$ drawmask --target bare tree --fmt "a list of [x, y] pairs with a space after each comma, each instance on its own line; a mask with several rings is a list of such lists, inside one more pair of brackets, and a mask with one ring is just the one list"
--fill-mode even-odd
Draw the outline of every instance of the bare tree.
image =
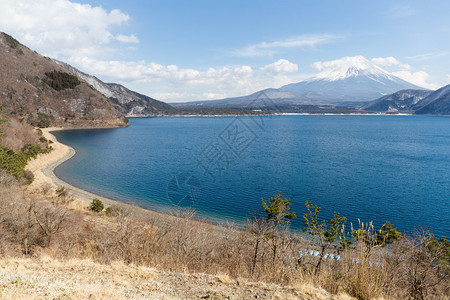
[[427, 299], [436, 297], [441, 289], [448, 295], [449, 291], [448, 281], [450, 277], [449, 268], [449, 260], [448, 253], [450, 245], [446, 239], [437, 240], [429, 231], [422, 228], [419, 228], [410, 235], [406, 235], [403, 239], [395, 243], [392, 248], [393, 254], [387, 262], [390, 272], [389, 277], [391, 278], [394, 285], [401, 287], [402, 291], [407, 293], [402, 297], [408, 297], [412, 299]]
[[34, 220], [39, 227], [42, 231], [42, 233], [46, 238], [45, 246], [49, 246], [53, 235], [61, 231], [63, 223], [66, 219], [67, 210], [63, 207], [56, 207], [52, 205], [40, 203], [40, 204], [33, 203], [31, 206]]
[[247, 230], [250, 234], [254, 243], [254, 251], [251, 268], [250, 272], [252, 277], [254, 276], [257, 260], [260, 248], [260, 244], [264, 241], [270, 229], [270, 225], [268, 224], [267, 219], [255, 213], [250, 217], [252, 218], [247, 219]]

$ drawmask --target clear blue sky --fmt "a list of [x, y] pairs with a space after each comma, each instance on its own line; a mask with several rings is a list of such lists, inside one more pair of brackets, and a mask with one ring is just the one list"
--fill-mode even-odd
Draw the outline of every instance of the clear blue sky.
[[39, 0], [33, 1], [5, 0], [0, 15], [0, 30], [10, 33], [30, 47], [42, 53], [65, 61], [108, 82], [119, 82], [139, 92], [172, 102], [243, 95], [268, 87], [276, 87], [305, 79], [318, 71], [310, 67], [313, 63], [339, 59], [343, 57], [361, 55], [400, 77], [425, 87], [436, 88], [450, 83], [450, 1], [270, 1], [161, 1]]

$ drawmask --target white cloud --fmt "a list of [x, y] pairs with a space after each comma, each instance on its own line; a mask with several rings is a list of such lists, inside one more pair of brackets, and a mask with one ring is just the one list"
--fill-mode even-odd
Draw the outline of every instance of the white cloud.
[[239, 49], [235, 51], [235, 54], [239, 56], [249, 57], [262, 56], [269, 56], [281, 51], [281, 50], [290, 48], [311, 47], [321, 44], [332, 42], [343, 37], [335, 35], [327, 34], [317, 34], [315, 35], [305, 35], [294, 37], [287, 39], [269, 42], [263, 42], [245, 47], [246, 48]]
[[132, 34], [128, 36], [124, 35], [117, 35], [115, 39], [123, 43], [139, 43], [139, 39], [133, 34]]
[[221, 93], [217, 93], [207, 92], [202, 94], [203, 97], [201, 98], [208, 100], [219, 99], [228, 97], [227, 96], [227, 94]]
[[398, 65], [401, 63], [397, 59], [391, 56], [389, 57], [380, 57], [371, 59], [371, 62], [379, 66], [391, 66]]
[[[286, 60], [282, 60], [268, 65], [264, 72], [258, 68], [254, 69], [247, 65], [213, 67], [200, 70], [192, 68], [185, 68], [169, 64], [165, 65], [150, 61], [108, 60], [113, 54], [117, 54], [117, 49], [132, 50], [139, 40], [136, 35], [117, 32], [118, 26], [125, 24], [131, 18], [119, 10], [108, 11], [101, 7], [81, 4], [66, 0], [37, 0], [32, 2], [23, 0], [4, 0], [0, 12], [0, 29], [12, 35], [31, 48], [43, 54], [65, 61], [86, 72], [109, 82], [119, 82], [143, 92], [168, 100], [173, 99], [183, 101], [199, 99], [209, 99], [243, 95], [268, 87], [272, 87], [276, 84], [293, 82], [283, 74], [299, 69], [296, 65]], [[268, 47], [296, 47], [303, 43], [313, 45], [320, 40], [301, 41], [294, 39], [271, 43]]]
[[[90, 57], [80, 57], [76, 56], [70, 58], [69, 62], [86, 72], [98, 76], [104, 80], [123, 83], [127, 85], [145, 87], [153, 97], [171, 102], [212, 99], [246, 95], [268, 87], [278, 87], [305, 79], [305, 74], [298, 74], [298, 65], [283, 58], [259, 68], [254, 69], [250, 66], [244, 65], [229, 67], [210, 68], [203, 70], [188, 68], [182, 68], [176, 65], [163, 65], [155, 62], [137, 61], [112, 61], [100, 60]], [[413, 67], [403, 64], [393, 57], [384, 59], [379, 58], [368, 60], [361, 56], [347, 57], [336, 60], [312, 63], [311, 67], [319, 71], [316, 77], [321, 74], [330, 75], [344, 73], [349, 67], [354, 66], [364, 69], [368, 67], [374, 67], [374, 62], [385, 64], [393, 64], [396, 69], [392, 74], [413, 83], [426, 88], [434, 89], [438, 86], [428, 82], [430, 75], [424, 71], [413, 72], [405, 69]]]
[[440, 85], [428, 82], [430, 76], [426, 71], [421, 70], [414, 72], [414, 68], [410, 65], [405, 63], [400, 62], [399, 60], [391, 56], [386, 58], [380, 57], [371, 59], [371, 62], [379, 66], [394, 67], [398, 68], [392, 72], [392, 74], [402, 79], [422, 87], [430, 89], [437, 89]]
[[[86, 4], [81, 4], [65, 0], [37, 0], [33, 1], [19, 0], [2, 0], [0, 12], [0, 29], [14, 36], [28, 46], [44, 54], [59, 58], [74, 55], [89, 55], [105, 53], [105, 45], [116, 39], [120, 39], [127, 36], [115, 37], [111, 28], [126, 23], [131, 17], [117, 9], [108, 11], [100, 7], [96, 7]], [[132, 35], [127, 37], [131, 41], [138, 39]]]
[[408, 71], [398, 71], [396, 72], [392, 72], [392, 74], [402, 79], [412, 83], [421, 87], [427, 88], [433, 90], [434, 90], [440, 87], [438, 84], [430, 83], [427, 81], [430, 79], [430, 75], [427, 72], [423, 71], [412, 72]]
[[407, 64], [400, 64], [399, 67], [401, 70], [412, 70], [413, 68], [411, 65]]
[[431, 52], [433, 53], [428, 53], [411, 56], [405, 57], [406, 59], [413, 60], [423, 61], [430, 60], [443, 57], [448, 56], [450, 55], [450, 52], [437, 52], [439, 53]]
[[311, 68], [316, 69], [314, 70], [320, 71], [332, 69], [341, 69], [345, 68], [346, 69], [352, 66], [359, 67], [363, 67], [369, 63], [364, 57], [359, 55], [360, 56], [348, 57], [344, 57], [339, 59], [328, 61], [321, 61], [315, 62], [311, 64]]
[[261, 68], [262, 71], [269, 72], [276, 75], [278, 74], [289, 73], [297, 72], [298, 70], [298, 65], [291, 62], [285, 59], [279, 59], [279, 60], [271, 64], [269, 64]]
[[183, 100], [187, 101], [191, 99], [195, 95], [191, 95], [187, 93], [169, 92], [163, 92], [159, 93], [152, 93], [150, 96], [156, 99], [165, 101], [166, 100], [173, 101], [175, 102], [177, 100]]
[[69, 62], [80, 67], [84, 71], [114, 80], [145, 82], [149, 83], [154, 82], [166, 81], [176, 85], [200, 85], [226, 83], [230, 85], [238, 85], [245, 84], [246, 80], [252, 76], [253, 70], [250, 66], [245, 65], [234, 67], [210, 68], [205, 71], [201, 71], [193, 69], [184, 69], [174, 65], [164, 65], [153, 62], [137, 61], [103, 61], [88, 57], [70, 57]]
[[261, 68], [254, 69], [247, 65], [218, 67], [201, 70], [180, 67], [176, 65], [164, 65], [153, 62], [139, 61], [113, 61], [99, 60], [89, 57], [70, 57], [69, 63], [90, 74], [95, 75], [105, 81], [122, 83], [130, 88], [134, 88], [142, 92], [146, 90], [148, 94], [155, 98], [172, 102], [215, 99], [246, 95], [270, 87], [279, 87], [286, 84], [299, 81], [298, 79], [301, 74], [287, 76], [288, 72], [294, 72], [298, 70], [298, 66], [286, 60], [280, 60]]
[[180, 92], [163, 92], [159, 93], [152, 93], [150, 96], [156, 99], [165, 101], [170, 102], [183, 102], [192, 101], [193, 99], [204, 100], [208, 100], [221, 99], [229, 97], [229, 94], [225, 93], [219, 93], [207, 92], [198, 94], [194, 93]]
[[401, 18], [412, 16], [416, 13], [414, 9], [407, 5], [403, 5], [397, 4], [395, 5], [390, 7], [387, 12], [386, 11], [388, 17], [396, 19]]
[[391, 56], [389, 57], [384, 57], [372, 58], [371, 61], [373, 63], [376, 65], [380, 66], [389, 67], [395, 66], [401, 69], [406, 71], [414, 69], [412, 66], [406, 63], [403, 63], [401, 62], [397, 59]]
[[450, 75], [447, 75], [447, 83], [449, 83], [450, 85]]

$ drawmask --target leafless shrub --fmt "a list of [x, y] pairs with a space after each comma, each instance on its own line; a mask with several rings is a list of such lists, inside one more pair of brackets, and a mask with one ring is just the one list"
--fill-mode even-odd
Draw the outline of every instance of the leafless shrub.
[[67, 210], [63, 207], [55, 206], [49, 204], [43, 203], [38, 203], [40, 204], [32, 203], [32, 210], [34, 218], [37, 225], [41, 230], [42, 235], [45, 236], [45, 244], [44, 246], [48, 247], [50, 243], [53, 236], [54, 235], [62, 230], [62, 224], [66, 219]]
[[248, 238], [249, 238], [254, 245], [254, 253], [251, 266], [250, 272], [253, 277], [255, 272], [256, 265], [259, 257], [264, 257], [260, 253], [261, 248], [261, 244], [264, 242], [266, 235], [269, 231], [270, 227], [266, 219], [254, 213], [251, 218], [247, 219], [246, 229], [249, 234]]
[[176, 217], [172, 225], [172, 229], [168, 233], [165, 239], [169, 238], [167, 248], [174, 256], [175, 262], [181, 266], [182, 268], [187, 270], [191, 269], [195, 266], [200, 266], [204, 265], [204, 259], [211, 255], [213, 246], [215, 239], [211, 231], [211, 226], [202, 226], [201, 222], [195, 221], [195, 211], [190, 209], [181, 210], [181, 209], [173, 213]]
[[364, 243], [359, 243], [354, 251], [348, 251], [344, 254], [343, 269], [342, 276], [344, 276], [344, 280], [346, 291], [351, 295], [359, 299], [372, 299], [383, 294], [383, 283], [386, 278], [385, 274], [384, 249], [377, 251], [371, 250], [371, 255], [367, 257], [366, 246]]
[[25, 201], [17, 201], [10, 204], [8, 214], [3, 216], [2, 225], [3, 228], [6, 233], [5, 238], [11, 242], [16, 243], [21, 248], [21, 252], [25, 255], [31, 255], [35, 246], [43, 246], [45, 242], [43, 234], [37, 226], [33, 216], [33, 206]]
[[59, 252], [57, 257], [68, 258], [77, 258], [82, 257], [80, 254], [83, 243], [89, 236], [89, 231], [85, 225], [84, 222], [80, 222], [81, 215], [71, 212], [73, 213], [68, 213], [66, 221], [62, 225], [61, 231], [59, 233], [57, 239], [54, 239], [54, 243]]
[[[289, 226], [285, 226], [277, 227], [275, 233], [272, 225], [264, 218], [255, 213], [251, 218], [247, 220], [246, 233], [245, 237], [240, 240], [246, 240], [247, 256], [241, 262], [248, 262], [251, 277], [258, 280], [264, 280], [287, 283], [295, 280], [298, 276], [299, 251], [302, 247], [300, 238], [295, 234], [291, 232]], [[277, 252], [274, 252], [273, 245], [273, 237], [276, 237]], [[274, 253], [277, 255], [274, 257]]]
[[1, 184], [0, 193], [0, 223], [2, 234], [1, 239], [17, 245], [25, 255], [32, 255], [34, 247], [48, 247], [54, 234], [61, 232], [61, 226], [65, 219], [66, 212], [65, 209], [56, 207], [48, 202], [32, 200], [32, 201], [25, 200], [25, 196], [15, 180], [14, 182], [3, 173], [0, 177]]
[[388, 276], [391, 280], [390, 283], [398, 287], [399, 296], [403, 298], [418, 299], [438, 299], [444, 294], [449, 294], [450, 288], [448, 282], [450, 276], [448, 251], [449, 243], [445, 240], [439, 241], [428, 231], [420, 227], [410, 235], [406, 236], [392, 246], [392, 255], [386, 262], [388, 269]]
[[73, 200], [70, 190], [62, 186], [60, 187], [58, 187], [55, 191], [56, 195], [56, 199], [55, 197], [52, 202], [56, 205], [66, 205], [71, 201]]

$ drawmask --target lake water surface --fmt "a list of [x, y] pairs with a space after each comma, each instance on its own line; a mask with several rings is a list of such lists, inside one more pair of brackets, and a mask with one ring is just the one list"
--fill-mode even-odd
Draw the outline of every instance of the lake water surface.
[[303, 226], [304, 201], [311, 201], [322, 208], [322, 218], [330, 218], [335, 210], [352, 222], [372, 221], [378, 226], [389, 220], [401, 231], [409, 231], [422, 224], [438, 236], [450, 234], [450, 117], [424, 116], [373, 116], [303, 115], [298, 116], [248, 117], [167, 117], [130, 119], [131, 127], [116, 129], [60, 131], [54, 133], [58, 140], [75, 148], [78, 154], [55, 170], [57, 176], [75, 186], [119, 201], [135, 203], [143, 207], [166, 211], [176, 206], [192, 206], [201, 215], [216, 221], [243, 222], [250, 213], [261, 210], [261, 197], [268, 198], [279, 192], [292, 200], [292, 210], [296, 211], [298, 218], [292, 223], [296, 229]]

